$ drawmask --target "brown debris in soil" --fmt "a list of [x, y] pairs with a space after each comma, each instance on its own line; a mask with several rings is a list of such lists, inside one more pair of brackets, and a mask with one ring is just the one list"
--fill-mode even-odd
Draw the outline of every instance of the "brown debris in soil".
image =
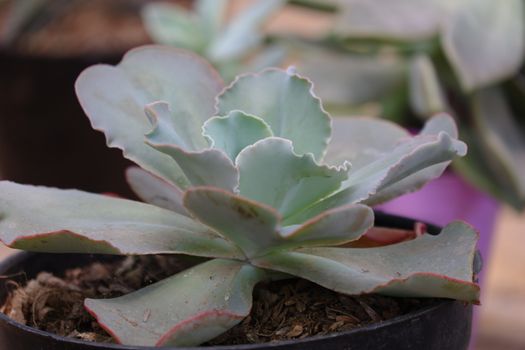
[[110, 263], [101, 263], [97, 262], [82, 268], [68, 269], [61, 278], [46, 272], [40, 272], [35, 279], [31, 280], [24, 286], [15, 286], [2, 308], [2, 312], [19, 322], [46, 331], [60, 335], [89, 341], [106, 342], [112, 342], [112, 338], [102, 329], [91, 315], [84, 309], [83, 304], [85, 298], [102, 298], [115, 297], [126, 294], [172, 275], [188, 267], [190, 263], [172, 256], [141, 256], [139, 257], [129, 257]]
[[[130, 257], [111, 263], [94, 263], [85, 267], [67, 270], [64, 276], [59, 278], [44, 271], [24, 286], [17, 286], [10, 295], [2, 309], [8, 316], [22, 323], [60, 335], [89, 341], [112, 342], [111, 337], [99, 326], [95, 320], [83, 307], [83, 299], [88, 298], [103, 298], [120, 296], [172, 275], [192, 265], [191, 261], [183, 260], [179, 257], [167, 256]], [[302, 279], [292, 279], [283, 281], [258, 284], [255, 289], [252, 313], [238, 325], [205, 345], [225, 345], [269, 342], [283, 340], [296, 339], [345, 331], [365, 325], [383, 321], [421, 308], [434, 302], [434, 299], [409, 299], [369, 295], [354, 297], [339, 294]]]
[[239, 324], [222, 335], [211, 341], [206, 345], [226, 345], [269, 342], [296, 339], [302, 339], [306, 337], [346, 331], [369, 324], [384, 321], [419, 309], [434, 302], [434, 299], [395, 298], [377, 295], [367, 295], [353, 297], [337, 293], [305, 280], [289, 280], [258, 285], [254, 293], [254, 302], [251, 314]]

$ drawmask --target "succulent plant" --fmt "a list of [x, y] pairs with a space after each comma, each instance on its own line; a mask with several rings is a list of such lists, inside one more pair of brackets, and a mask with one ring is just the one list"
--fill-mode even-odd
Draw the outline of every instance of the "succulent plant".
[[[285, 0], [258, 0], [233, 18], [228, 19], [228, 10], [232, 2], [227, 0], [195, 0], [194, 10], [188, 10], [173, 3], [161, 2], [147, 4], [143, 10], [143, 20], [150, 36], [156, 43], [168, 45], [190, 50], [204, 57], [214, 65], [226, 80], [231, 80], [238, 73], [248, 70], [256, 70], [279, 64], [284, 57], [284, 52], [281, 47], [273, 46], [262, 47], [265, 37], [262, 32], [262, 27], [269, 17], [275, 14], [285, 4]], [[254, 50], [258, 54], [253, 57]]]
[[474, 281], [473, 265], [477, 233], [465, 223], [453, 222], [438, 235], [422, 234], [413, 239], [378, 247], [357, 248], [347, 244], [361, 238], [373, 225], [374, 213], [367, 205], [416, 189], [442, 173], [452, 158], [466, 153], [466, 145], [458, 139], [453, 119], [443, 113], [430, 119], [420, 134], [413, 136], [390, 122], [368, 118], [331, 119], [314, 93], [312, 83], [292, 70], [269, 69], [257, 74], [242, 75], [225, 88], [219, 77], [205, 61], [189, 53], [169, 47], [147, 46], [130, 51], [118, 66], [98, 65], [86, 69], [76, 82], [77, 95], [94, 128], [104, 132], [109, 146], [120, 148], [125, 156], [140, 165], [127, 171], [128, 182], [145, 203], [83, 192], [0, 182], [0, 239], [11, 247], [33, 251], [120, 254], [186, 254], [210, 259], [157, 283], [118, 298], [84, 301], [87, 308], [118, 343], [142, 345], [196, 345], [213, 338], [240, 322], [251, 310], [253, 286], [260, 281], [299, 277], [344, 294], [379, 293], [394, 296], [433, 297], [451, 298], [476, 303], [480, 292]]
[[[523, 0], [511, 0], [504, 2], [485, 0], [433, 0], [422, 2], [415, 0], [341, 0], [329, 2], [328, 10], [334, 11], [334, 26], [324, 40], [313, 45], [298, 45], [297, 51], [303, 64], [298, 64], [300, 71], [318, 81], [319, 95], [338, 110], [373, 103], [382, 107], [381, 116], [416, 126], [419, 121], [409, 115], [425, 119], [437, 112], [447, 111], [457, 118], [461, 136], [471, 145], [469, 155], [454, 162], [455, 169], [474, 185], [519, 210], [525, 207], [525, 178], [521, 175], [525, 170], [525, 128], [523, 120], [525, 91], [524, 77], [525, 29], [525, 12]], [[310, 6], [317, 1], [294, 1]], [[327, 2], [318, 2], [324, 5], [326, 10]]]

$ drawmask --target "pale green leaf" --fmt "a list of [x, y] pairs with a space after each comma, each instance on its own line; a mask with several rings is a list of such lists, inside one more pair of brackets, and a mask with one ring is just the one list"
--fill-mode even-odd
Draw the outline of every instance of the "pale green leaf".
[[211, 147], [224, 151], [233, 162], [241, 150], [259, 140], [273, 136], [271, 129], [268, 124], [258, 117], [246, 114], [240, 111], [232, 111], [227, 115], [214, 117], [205, 122], [203, 126], [203, 135], [209, 139]]
[[279, 136], [292, 141], [297, 154], [313, 153], [317, 160], [321, 159], [326, 148], [331, 131], [329, 115], [323, 110], [321, 102], [312, 92], [312, 82], [296, 74], [291, 70], [286, 71], [274, 69], [268, 69], [259, 74], [251, 74], [238, 77], [218, 98], [218, 115], [224, 115], [233, 110], [239, 110], [259, 117], [269, 124], [275, 136]]
[[2, 181], [0, 185], [1, 196], [0, 201], [0, 238], [5, 244], [14, 248], [44, 252], [65, 252], [117, 254], [143, 254], [178, 253], [209, 257], [225, 257], [232, 258], [240, 256], [238, 249], [205, 226], [187, 217], [168, 210], [143, 203], [73, 190], [62, 190], [51, 188], [23, 185]]
[[188, 215], [187, 212], [182, 203], [183, 192], [179, 188], [144, 170], [138, 167], [129, 167], [126, 171], [126, 180], [135, 194], [144, 202], [166, 209], [171, 210], [183, 215]]
[[285, 227], [281, 229], [281, 235], [291, 242], [286, 247], [307, 246], [334, 246], [344, 244], [358, 239], [374, 225], [374, 215], [372, 209], [364, 205], [354, 204], [327, 210], [301, 225], [296, 225]]
[[323, 198], [338, 190], [341, 184], [347, 177], [347, 165], [338, 168], [317, 164], [310, 153], [300, 156], [295, 153], [291, 141], [273, 137], [259, 141], [253, 145], [245, 148], [237, 157], [237, 164], [240, 176], [239, 187], [239, 193], [243, 196], [275, 208], [285, 218], [303, 209], [310, 204]]
[[473, 266], [477, 237], [477, 233], [465, 223], [456, 222], [449, 225], [437, 236], [426, 234], [413, 240], [386, 246], [370, 248], [303, 248], [290, 252], [281, 252], [261, 257], [251, 261], [254, 265], [287, 273], [304, 278], [338, 292], [353, 295], [368, 293], [377, 293], [401, 297], [432, 297], [449, 298], [473, 302], [479, 302], [479, 288], [473, 281]]
[[155, 46], [146, 46], [132, 50], [125, 55], [121, 63], [117, 66], [97, 65], [87, 69], [77, 78], [76, 91], [83, 109], [91, 120], [93, 127], [104, 132], [109, 146], [122, 149], [125, 156], [138, 164], [143, 168], [183, 188], [187, 186], [188, 182], [181, 170], [171, 158], [145, 144], [143, 135], [150, 131], [151, 127], [144, 112], [144, 106], [155, 101], [167, 101], [173, 109], [173, 115], [184, 115], [195, 124], [195, 128], [199, 129], [203, 122], [214, 115], [214, 98], [222, 88], [222, 82], [217, 73], [213, 71], [207, 63], [197, 57], [174, 48]]
[[198, 345], [223, 333], [238, 323], [249, 314], [252, 303], [252, 292], [256, 283], [269, 278], [266, 272], [243, 262], [230, 260], [214, 259], [181, 272], [173, 276], [132, 293], [114, 299], [86, 299], [85, 306], [94, 315], [101, 326], [110, 332], [118, 343], [138, 346], [193, 346]]
[[507, 0], [503, 1], [483, 0], [466, 0], [451, 17], [443, 28], [442, 39], [444, 50], [461, 81], [463, 88], [469, 91], [495, 83], [505, 79], [514, 74], [522, 64], [525, 51], [525, 9], [522, 0]]

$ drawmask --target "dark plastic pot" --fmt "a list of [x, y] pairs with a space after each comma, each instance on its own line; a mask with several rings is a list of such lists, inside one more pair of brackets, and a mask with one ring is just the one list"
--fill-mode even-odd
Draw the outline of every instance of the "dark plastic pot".
[[[467, 350], [471, 328], [472, 307], [460, 302], [448, 300], [439, 300], [435, 304], [412, 313], [386, 321], [347, 332], [326, 336], [316, 337], [295, 341], [290, 341], [266, 344], [208, 347], [207, 349], [238, 350], [288, 349], [299, 350], [323, 350], [392, 349]], [[20, 324], [0, 313], [0, 349], [19, 350], [104, 350], [141, 350], [153, 348], [92, 343], [61, 337]], [[28, 278], [32, 278], [39, 272], [44, 270], [59, 273], [68, 268], [79, 266], [95, 261], [114, 259], [114, 257], [99, 255], [19, 253], [0, 263], [0, 275], [8, 275], [23, 271]], [[413, 225], [413, 220], [378, 214], [377, 225], [407, 228]], [[7, 292], [6, 279], [1, 279], [0, 284], [0, 302], [4, 302]]]
[[22, 55], [5, 49], [0, 51], [0, 170], [2, 178], [18, 182], [66, 188], [77, 188], [92, 192], [114, 192], [124, 195], [129, 195], [130, 191], [124, 180], [124, 169], [130, 163], [123, 158], [121, 151], [107, 148], [103, 134], [92, 129], [75, 96], [74, 83], [77, 77], [84, 68], [97, 63], [118, 63], [122, 54], [109, 54], [105, 56], [84, 56], [60, 58]]

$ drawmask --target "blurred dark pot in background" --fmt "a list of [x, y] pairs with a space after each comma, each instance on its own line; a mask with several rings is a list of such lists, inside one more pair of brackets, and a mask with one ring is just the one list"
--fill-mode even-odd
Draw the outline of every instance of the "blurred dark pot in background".
[[130, 162], [126, 161], [119, 150], [107, 148], [103, 134], [92, 129], [76, 98], [74, 90], [74, 82], [81, 71], [88, 66], [98, 63], [118, 63], [122, 54], [112, 54], [104, 56], [89, 56], [55, 57], [33, 56], [2, 50], [0, 56], [0, 173], [2, 178], [18, 182], [66, 188], [77, 188], [93, 192], [103, 192], [110, 191], [125, 195], [130, 194], [124, 179], [124, 169]]

